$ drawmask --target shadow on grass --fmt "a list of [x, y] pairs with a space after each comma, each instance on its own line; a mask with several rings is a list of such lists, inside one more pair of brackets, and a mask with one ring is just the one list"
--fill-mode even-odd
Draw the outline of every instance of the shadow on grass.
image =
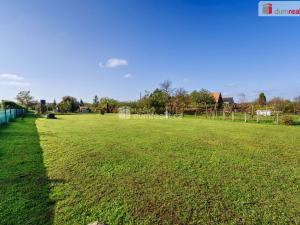
[[0, 220], [0, 224], [14, 225], [17, 224], [53, 224], [55, 202], [50, 200], [49, 196], [50, 192], [49, 181], [47, 177], [47, 173], [43, 163], [43, 155], [38, 132], [35, 123], [36, 117], [32, 114], [28, 114], [24, 120], [18, 119], [5, 127], [0, 128]]

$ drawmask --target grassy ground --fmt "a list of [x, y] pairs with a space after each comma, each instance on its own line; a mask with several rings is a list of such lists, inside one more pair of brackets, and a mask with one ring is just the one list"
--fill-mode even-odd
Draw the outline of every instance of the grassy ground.
[[35, 123], [35, 118], [29, 115], [25, 120], [20, 119], [0, 129], [0, 224], [6, 225], [27, 224], [53, 224], [54, 202], [49, 199], [49, 184], [46, 171], [43, 162], [42, 150], [39, 141], [39, 135]]
[[[22, 216], [42, 222], [47, 214], [50, 218], [49, 224], [87, 224], [96, 220], [111, 224], [277, 224], [300, 224], [300, 127], [291, 127], [257, 124], [233, 123], [201, 119], [138, 119], [120, 120], [116, 116], [84, 115], [62, 115], [56, 120], [37, 119], [36, 123], [40, 137], [38, 137], [32, 118], [12, 124], [7, 128], [0, 131], [1, 173], [1, 201], [1, 216], [6, 222]], [[39, 183], [34, 179], [17, 178], [23, 173], [42, 177], [43, 182]], [[31, 192], [40, 193], [40, 198], [35, 195], [25, 198]], [[39, 210], [31, 210], [36, 200]], [[51, 201], [55, 201], [55, 213], [51, 208]], [[44, 164], [48, 173], [46, 179]], [[16, 135], [24, 136], [19, 140]], [[25, 165], [21, 167], [23, 160]], [[23, 209], [22, 213], [17, 210]], [[43, 149], [43, 160], [41, 156]]]

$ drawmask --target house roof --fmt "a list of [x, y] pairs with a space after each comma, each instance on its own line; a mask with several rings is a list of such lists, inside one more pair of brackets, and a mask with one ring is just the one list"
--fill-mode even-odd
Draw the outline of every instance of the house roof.
[[212, 92], [212, 95], [216, 103], [220, 102], [218, 101], [222, 99], [222, 96], [220, 92]]
[[223, 100], [224, 103], [234, 104], [234, 100], [233, 97], [224, 97]]

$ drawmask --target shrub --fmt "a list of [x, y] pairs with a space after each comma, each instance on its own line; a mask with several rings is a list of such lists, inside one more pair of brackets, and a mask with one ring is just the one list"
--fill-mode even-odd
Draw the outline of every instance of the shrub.
[[282, 119], [281, 123], [285, 125], [294, 125], [294, 122], [291, 116], [284, 116]]

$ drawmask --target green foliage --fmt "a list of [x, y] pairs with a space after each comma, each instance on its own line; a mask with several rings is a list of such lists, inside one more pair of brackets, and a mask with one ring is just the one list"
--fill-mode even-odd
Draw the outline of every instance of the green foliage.
[[79, 103], [76, 98], [69, 96], [65, 96], [61, 99], [63, 100], [58, 104], [59, 111], [63, 113], [70, 112], [75, 112], [77, 111], [79, 107]]
[[2, 100], [1, 105], [0, 109], [1, 108], [3, 109], [12, 108], [19, 109], [23, 108], [22, 106], [12, 101], [4, 100]]
[[199, 91], [194, 90], [190, 95], [191, 95], [191, 99], [195, 106], [203, 105], [212, 105], [216, 102], [215, 101], [210, 91], [203, 89], [202, 89]]
[[259, 105], [266, 105], [267, 102], [266, 97], [264, 93], [260, 93], [259, 95], [258, 102]]
[[292, 117], [290, 116], [286, 116], [288, 115], [284, 116], [283, 117], [281, 121], [282, 124], [287, 125], [294, 125], [295, 123]]
[[175, 90], [175, 94], [172, 97], [170, 102], [171, 108], [171, 112], [176, 113], [176, 114], [183, 113], [188, 106], [190, 104], [191, 100], [190, 96], [187, 91], [186, 91], [182, 88], [180, 88]]
[[155, 113], [162, 114], [160, 113], [164, 113], [166, 104], [165, 95], [165, 94], [162, 90], [158, 89], [156, 89], [150, 94], [149, 98], [150, 104], [151, 109], [153, 107], [155, 111]]
[[109, 98], [101, 98], [99, 102], [99, 105], [98, 106], [102, 109], [103, 109], [108, 113], [116, 113], [118, 109], [119, 105], [119, 102], [117, 100]]

